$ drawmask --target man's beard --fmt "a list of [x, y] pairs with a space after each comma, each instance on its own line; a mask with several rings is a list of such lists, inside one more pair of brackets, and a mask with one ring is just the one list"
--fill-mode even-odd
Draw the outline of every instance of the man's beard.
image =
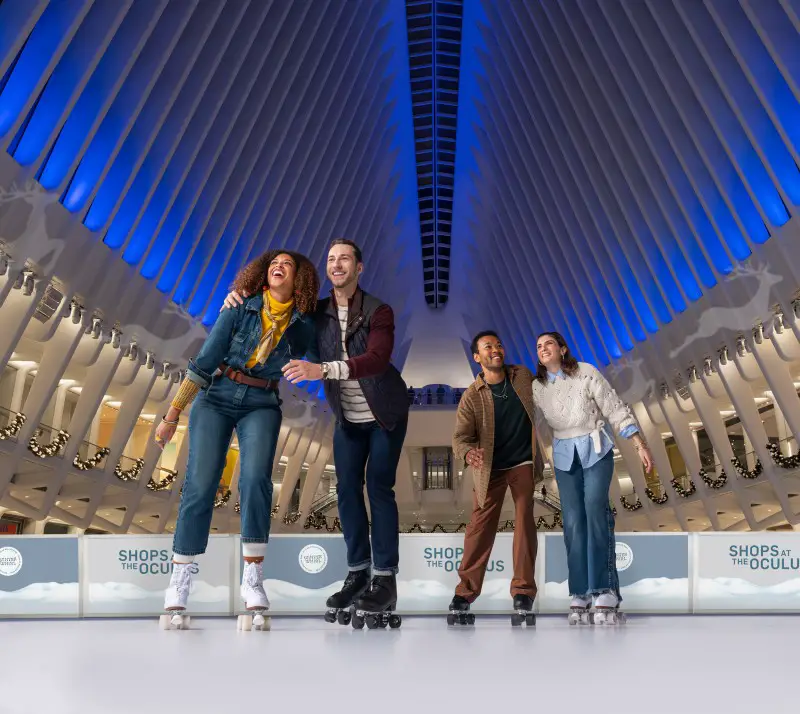
[[500, 365], [495, 366], [494, 364], [484, 365], [484, 369], [488, 371], [496, 372], [500, 372], [504, 370], [505, 366], [504, 360]]

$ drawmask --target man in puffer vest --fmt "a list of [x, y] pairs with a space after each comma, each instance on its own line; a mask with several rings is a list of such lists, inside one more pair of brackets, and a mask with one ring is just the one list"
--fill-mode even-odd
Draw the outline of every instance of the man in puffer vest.
[[[293, 360], [284, 367], [284, 376], [291, 382], [323, 380], [326, 397], [336, 419], [334, 435], [334, 456], [337, 478], [338, 511], [346, 544], [349, 570], [341, 591], [328, 598], [326, 619], [346, 624], [351, 620], [350, 608], [367, 613], [389, 613], [395, 609], [397, 598], [396, 576], [399, 559], [399, 522], [394, 490], [397, 469], [408, 424], [409, 403], [406, 385], [391, 360], [394, 343], [394, 316], [391, 307], [361, 289], [357, 283], [364, 267], [361, 250], [353, 241], [336, 239], [330, 247], [326, 272], [333, 286], [331, 296], [319, 301], [315, 317], [318, 354], [309, 349], [309, 361]], [[371, 537], [363, 490], [365, 481], [372, 520]], [[239, 298], [232, 292], [225, 301], [227, 306]], [[392, 618], [388, 623], [395, 627], [400, 620]], [[353, 624], [364, 625], [360, 617]], [[376, 621], [367, 619], [369, 627]]]

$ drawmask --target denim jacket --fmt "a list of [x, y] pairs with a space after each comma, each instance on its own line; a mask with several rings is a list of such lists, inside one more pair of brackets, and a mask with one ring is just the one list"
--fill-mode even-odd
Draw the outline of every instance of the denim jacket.
[[232, 309], [222, 310], [198, 355], [188, 363], [187, 378], [205, 388], [211, 383], [213, 375], [222, 363], [253, 377], [261, 379], [278, 379], [282, 377], [281, 368], [291, 359], [302, 359], [315, 341], [315, 330], [312, 315], [302, 315], [296, 308], [284, 333], [264, 364], [248, 370], [245, 366], [260, 342], [262, 331], [261, 311], [263, 306], [263, 295], [259, 293], [245, 300], [244, 304]]

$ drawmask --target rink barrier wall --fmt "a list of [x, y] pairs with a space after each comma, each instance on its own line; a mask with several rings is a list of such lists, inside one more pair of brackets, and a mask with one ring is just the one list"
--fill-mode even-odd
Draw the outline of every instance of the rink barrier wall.
[[[766, 533], [617, 534], [616, 554], [624, 609], [632, 613], [652, 614], [800, 612], [800, 533]], [[171, 569], [172, 535], [14, 536], [0, 537], [0, 617], [15, 618], [144, 617], [160, 614]], [[346, 551], [341, 534], [272, 535], [264, 568], [266, 587], [275, 616], [318, 615], [324, 611], [326, 598], [340, 587], [346, 571]], [[440, 614], [446, 611], [458, 579], [457, 572], [463, 547], [463, 534], [404, 534], [400, 535], [399, 612], [406, 614]], [[207, 552], [197, 558], [191, 605], [191, 615], [228, 616], [243, 611], [239, 591], [242, 566], [239, 535], [211, 535]], [[568, 603], [566, 554], [561, 533], [539, 534], [536, 610], [541, 613], [564, 613]], [[472, 605], [475, 614], [509, 613], [513, 533], [499, 533], [493, 549], [481, 597]]]

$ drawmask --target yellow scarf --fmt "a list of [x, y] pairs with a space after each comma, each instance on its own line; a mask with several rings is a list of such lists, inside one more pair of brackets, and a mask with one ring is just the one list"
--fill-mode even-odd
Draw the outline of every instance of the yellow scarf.
[[251, 368], [259, 364], [264, 364], [271, 352], [280, 340], [288, 325], [294, 308], [294, 298], [286, 303], [281, 303], [275, 300], [267, 288], [264, 292], [264, 301], [261, 313], [262, 329], [262, 335], [258, 346], [246, 364], [246, 368]]

